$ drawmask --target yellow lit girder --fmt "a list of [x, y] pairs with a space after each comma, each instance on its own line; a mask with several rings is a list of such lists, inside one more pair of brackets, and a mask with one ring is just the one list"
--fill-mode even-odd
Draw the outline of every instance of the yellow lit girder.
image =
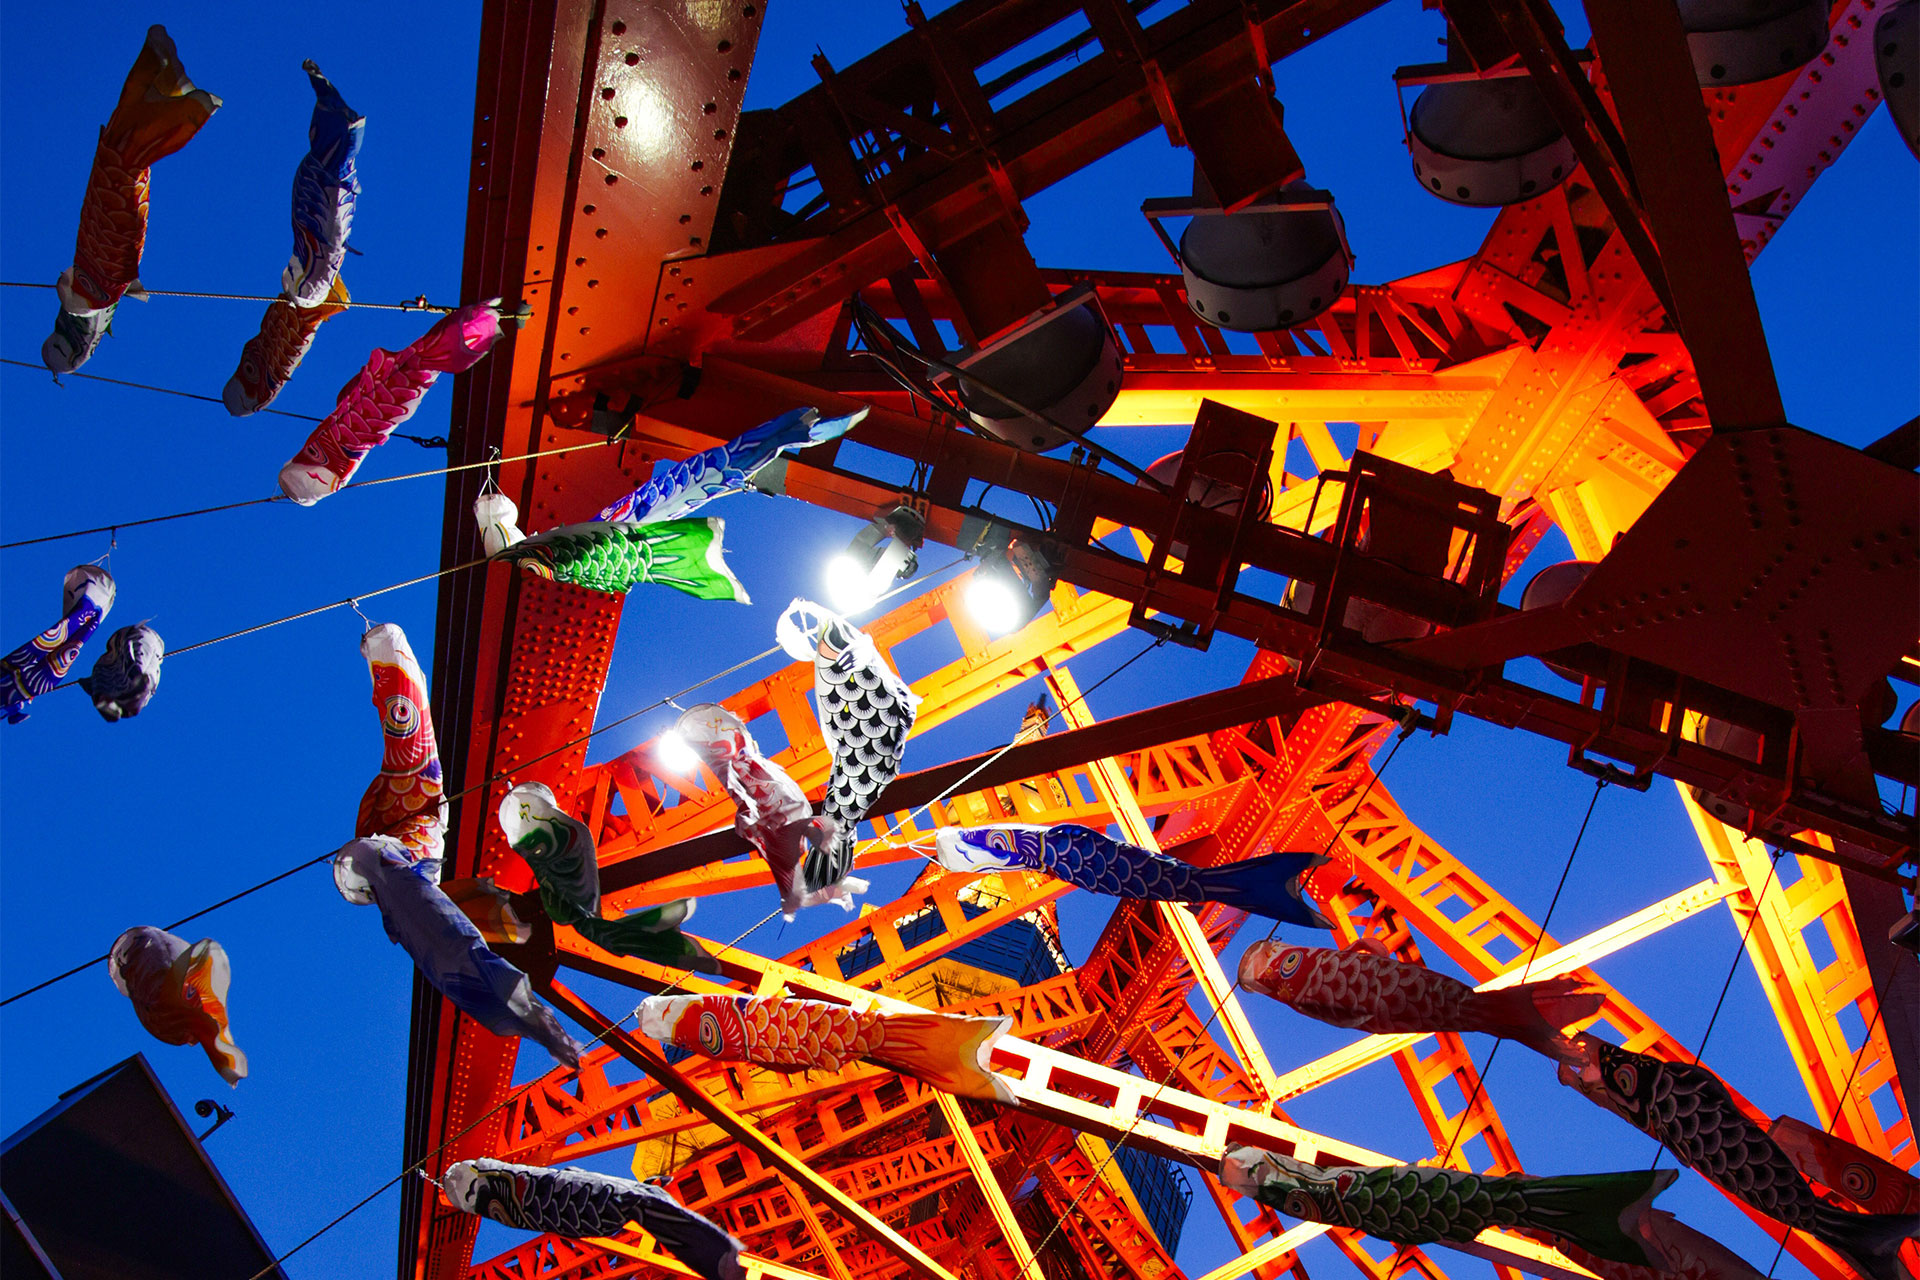
[[[1861, 942], [1838, 867], [1817, 859], [1783, 854], [1776, 874], [1765, 847], [1705, 813], [1683, 786], [1680, 794], [1715, 876], [1728, 890], [1726, 902], [1805, 1085], [1818, 1121], [1839, 1137], [1903, 1168], [1913, 1163], [1915, 1153], [1910, 1102], [1902, 1093]], [[1851, 1046], [1837, 1015], [1851, 1006], [1871, 1033], [1861, 1049]], [[1884, 1124], [1873, 1097], [1884, 1090], [1894, 1122]], [[1822, 964], [1813, 951], [1820, 944], [1833, 958]]]
[[[1561, 947], [1546, 952], [1529, 964], [1516, 965], [1474, 988], [1482, 992], [1513, 985], [1523, 979], [1537, 981], [1576, 972], [1625, 947], [1709, 907], [1735, 891], [1731, 885], [1709, 881], [1688, 888]], [[1274, 1101], [1284, 1102], [1428, 1038], [1424, 1034], [1406, 1033], [1369, 1036], [1286, 1073], [1279, 1082]]]
[[[1003, 1075], [1020, 1111], [1205, 1169], [1216, 1166], [1230, 1143], [1250, 1143], [1289, 1153], [1304, 1161], [1376, 1166], [1399, 1163], [1388, 1156], [1169, 1085], [1163, 1085], [1013, 1036], [1004, 1036], [993, 1049], [993, 1067]], [[781, 963], [738, 951], [729, 953], [728, 963], [757, 990], [783, 989], [791, 994], [908, 1013], [917, 1006]], [[655, 991], [673, 985], [689, 993], [728, 989], [646, 961], [608, 955], [573, 935], [557, 937], [564, 962]], [[1537, 1274], [1567, 1280], [1585, 1280], [1586, 1274], [1549, 1246], [1507, 1232], [1488, 1230], [1472, 1244], [1451, 1247]], [[570, 1013], [581, 1005], [578, 998], [558, 990], [548, 993]], [[605, 1022], [583, 1008], [586, 1025], [597, 1031]], [[754, 1147], [779, 1145], [773, 1137], [756, 1134]]]

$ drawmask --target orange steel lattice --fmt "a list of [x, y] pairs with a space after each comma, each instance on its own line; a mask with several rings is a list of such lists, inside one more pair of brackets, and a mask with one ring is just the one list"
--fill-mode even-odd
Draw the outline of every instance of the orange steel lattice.
[[[534, 530], [582, 519], [650, 471], [797, 404], [874, 409], [850, 440], [913, 466], [929, 539], [971, 550], [984, 515], [964, 498], [973, 478], [1049, 504], [1045, 528], [990, 518], [1046, 551], [1061, 573], [1049, 612], [992, 641], [957, 608], [965, 578], [928, 589], [866, 627], [885, 656], [933, 628], [950, 628], [964, 657], [931, 671], [898, 664], [923, 700], [914, 736], [976, 709], [1017, 722], [1002, 695], [1044, 675], [1062, 711], [1048, 736], [982, 758], [928, 765], [915, 750], [863, 834], [862, 863], [902, 862], [941, 823], [1082, 821], [1210, 866], [1289, 847], [1329, 849], [1314, 886], [1342, 942], [1369, 934], [1409, 961], [1435, 951], [1490, 984], [1537, 948], [1534, 974], [1570, 972], [1720, 902], [1741, 926], [1820, 1123], [1902, 1168], [1913, 1164], [1911, 1027], [1877, 1003], [1886, 903], [1914, 843], [1914, 816], [1867, 803], [1876, 777], [1918, 783], [1912, 751], [1824, 688], [1783, 696], [1703, 660], [1662, 612], [1513, 614], [1492, 598], [1552, 522], [1629, 597], [1659, 566], [1644, 531], [1743, 514], [1656, 504], [1696, 456], [1741, 472], [1766, 448], [1784, 476], [1812, 449], [1786, 427], [1744, 269], [1877, 104], [1868, 38], [1877, 0], [1836, 4], [1828, 50], [1801, 71], [1735, 90], [1677, 84], [1672, 30], [1635, 40], [1596, 17], [1598, 47], [1577, 63], [1542, 0], [1445, 0], [1455, 27], [1543, 84], [1583, 163], [1562, 186], [1502, 211], [1477, 255], [1399, 281], [1350, 285], [1328, 311], [1238, 353], [1190, 312], [1179, 275], [1049, 271], [1025, 251], [1022, 200], [1155, 128], [1185, 147], [1230, 208], [1266, 197], [1299, 171], [1264, 81], [1269, 64], [1375, 6], [1368, 0], [1194, 0], [1156, 18], [1118, 0], [963, 0], [930, 19], [909, 3], [906, 34], [775, 110], [741, 113], [761, 20], [754, 4], [710, 4], [695, 23], [663, 0], [489, 0], [483, 16], [464, 295], [524, 297], [535, 320], [457, 386], [460, 463], [622, 434], [625, 447], [502, 465], [497, 479]], [[407, 1092], [406, 1157], [561, 1163], [617, 1149], [746, 1241], [753, 1276], [1180, 1277], [1110, 1155], [1117, 1142], [1189, 1163], [1246, 1259], [1206, 1277], [1307, 1275], [1295, 1251], [1322, 1228], [1293, 1228], [1211, 1176], [1226, 1141], [1258, 1141], [1305, 1159], [1373, 1165], [1389, 1158], [1294, 1126], [1289, 1099], [1390, 1056], [1434, 1144], [1453, 1166], [1514, 1173], [1522, 1165], [1459, 1037], [1369, 1037], [1315, 1062], [1270, 1061], [1215, 959], [1245, 920], [1227, 907], [1118, 903], [1086, 963], [1024, 987], [988, 982], [942, 958], [1015, 919], [1051, 934], [1063, 883], [1025, 872], [962, 878], [926, 866], [906, 892], [777, 960], [729, 950], [723, 976], [676, 987], [901, 1002], [1013, 1019], [994, 1064], [1015, 1082], [1012, 1108], [963, 1102], [866, 1064], [800, 1078], [697, 1058], [677, 1066], [624, 1030], [506, 1100], [514, 1050], [417, 986]], [[586, 765], [621, 601], [489, 567], [442, 580], [434, 704], [457, 807], [447, 873], [531, 887], [490, 818], [507, 781], [543, 780], [596, 834], [607, 903], [618, 910], [767, 884], [712, 776], [671, 776], [647, 747]], [[1565, 742], [1577, 768], [1643, 787], [1658, 773], [1722, 797], [1744, 830], [1689, 804], [1708, 880], [1563, 947], [1410, 821], [1370, 770], [1397, 717], [1442, 732], [1462, 714]], [[1124, 374], [1100, 433], [1142, 424], [1272, 426], [1272, 511], [1250, 528], [1075, 461], [1038, 456], [958, 430], [853, 353], [850, 297], [913, 332], [984, 340], [1075, 287], [1089, 288], [1118, 335]], [[594, 1242], [541, 1237], [476, 1262], [473, 1219], [408, 1183], [400, 1222], [402, 1279], [577, 1280], [686, 1274], [640, 1232]], [[1103, 719], [1081, 701], [1068, 664], [1138, 622], [1190, 638], [1221, 631], [1261, 647], [1240, 687]], [[607, 1027], [559, 970], [661, 991], [681, 975], [607, 954], [543, 920], [516, 959], [591, 1032]], [[1365, 513], [1410, 496], [1452, 504], [1458, 572], [1422, 578], [1359, 552]], [[779, 763], [817, 794], [829, 764], [798, 663], [723, 698], [744, 721], [774, 717]], [[902, 486], [863, 474], [831, 445], [792, 458], [769, 485], [863, 519], [901, 502]], [[1093, 39], [1018, 94], [980, 83], [980, 67], [1071, 19]], [[1446, 1254], [1324, 1232], [1366, 1277], [1443, 1279]], [[1436, 635], [1393, 649], [1364, 641], [1336, 607], [1354, 599], [1437, 622]], [[1550, 1247], [1495, 1231], [1466, 1248], [1509, 1274], [1584, 1275]], [[1685, 1061], [1688, 1051], [1610, 986], [1601, 1019], [1630, 1049]], [[475, 559], [474, 470], [448, 486], [445, 565]], [[1504, 663], [1547, 650], [1584, 679], [1579, 697], [1527, 686]], [[1763, 747], [1744, 754], [1703, 741], [1702, 715], [1752, 732]], [[1796, 1235], [1785, 1246], [1823, 1280], [1850, 1274], [1831, 1252]], [[1867, 457], [1817, 453], [1873, 493], [1896, 493]], [[1234, 579], [1243, 562], [1292, 582], [1279, 600]], [[1849, 1006], [1873, 1032], [1859, 1060], [1838, 1014]], [[1661, 118], [1700, 146], [1662, 153], [1651, 128]], [[1328, 422], [1359, 423], [1357, 450], [1337, 446]], [[1900, 637], [1898, 675], [1913, 679], [1912, 637]], [[1789, 851], [1776, 874], [1755, 834]]]

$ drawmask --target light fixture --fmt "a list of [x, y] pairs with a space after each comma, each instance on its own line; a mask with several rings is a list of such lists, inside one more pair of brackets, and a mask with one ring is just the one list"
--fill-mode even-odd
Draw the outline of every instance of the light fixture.
[[1920, 157], [1920, 55], [1920, 0], [1900, 0], [1881, 13], [1875, 24], [1873, 44], [1880, 90], [1899, 135], [1916, 157]]
[[[1190, 477], [1185, 498], [1207, 511], [1235, 513], [1241, 503], [1246, 479], [1255, 468], [1254, 459], [1238, 452], [1217, 451], [1202, 457], [1200, 462], [1220, 464], [1207, 467], [1214, 475], [1196, 473]], [[1158, 459], [1147, 467], [1147, 475], [1170, 491], [1176, 481], [1185, 456], [1185, 450], [1177, 450]], [[1263, 523], [1270, 519], [1274, 497], [1272, 476], [1263, 476], [1256, 497], [1256, 521]], [[1188, 557], [1187, 543], [1176, 541], [1169, 545], [1169, 556], [1183, 561]], [[1239, 472], [1240, 482], [1220, 477], [1218, 471]]]
[[[1522, 593], [1519, 609], [1527, 611], [1563, 604], [1597, 567], [1594, 562], [1571, 560], [1551, 565], [1537, 572], [1529, 581]], [[1583, 672], [1541, 657], [1541, 661], [1550, 671], [1573, 683], [1583, 683]]]
[[[1752, 729], [1702, 716], [1695, 729], [1696, 740], [1707, 748], [1728, 754], [1749, 762], [1759, 762], [1761, 758], [1762, 738]], [[1748, 806], [1719, 796], [1698, 785], [1689, 785], [1688, 790], [1697, 805], [1716, 819], [1727, 825], [1746, 830], [1751, 812]]]
[[1417, 177], [1429, 192], [1452, 203], [1480, 207], [1513, 205], [1557, 187], [1576, 167], [1574, 148], [1531, 79], [1520, 68], [1484, 75], [1447, 66], [1402, 68], [1395, 77], [1397, 87], [1424, 86], [1407, 111], [1406, 138]]
[[979, 347], [953, 358], [959, 395], [970, 416], [984, 431], [1018, 448], [1041, 452], [1058, 448], [1094, 426], [1118, 396], [1122, 375], [1120, 348], [1090, 286], [1081, 285], [1062, 293], [1052, 303]]
[[835, 609], [845, 615], [868, 608], [898, 579], [908, 577], [918, 569], [917, 552], [924, 540], [925, 518], [911, 507], [902, 505], [875, 517], [851, 542], [846, 550], [834, 556], [825, 567], [825, 584], [828, 596]]
[[662, 765], [672, 774], [683, 777], [697, 776], [701, 763], [701, 758], [677, 729], [670, 729], [659, 736], [654, 743], [654, 753]]
[[1045, 605], [1056, 580], [1054, 570], [1044, 556], [1030, 544], [1016, 540], [984, 552], [968, 586], [965, 599], [972, 620], [991, 636], [1003, 635], [1026, 625]]
[[[1181, 268], [1188, 304], [1197, 317], [1222, 329], [1267, 333], [1300, 324], [1328, 309], [1342, 296], [1354, 259], [1330, 194], [1296, 180], [1274, 197], [1225, 213], [1196, 164], [1192, 197], [1144, 201], [1141, 211]], [[1177, 247], [1161, 225], [1161, 218], [1190, 216]]]
[[1829, 35], [1827, 0], [1680, 0], [1678, 6], [1698, 84], [1704, 87], [1731, 87], [1769, 79], [1805, 65], [1824, 49]]

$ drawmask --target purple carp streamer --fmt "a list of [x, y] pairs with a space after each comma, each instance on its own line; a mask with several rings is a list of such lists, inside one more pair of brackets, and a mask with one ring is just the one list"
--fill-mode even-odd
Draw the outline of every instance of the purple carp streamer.
[[107, 640], [105, 650], [88, 676], [79, 677], [77, 683], [91, 698], [97, 711], [109, 722], [136, 716], [148, 705], [157, 690], [165, 649], [163, 640], [153, 628], [142, 623], [116, 630]]
[[1203, 869], [1168, 855], [1120, 841], [1082, 825], [999, 824], [967, 828], [941, 827], [935, 835], [939, 863], [948, 870], [969, 873], [1019, 868], [1040, 871], [1088, 891], [1126, 899], [1188, 903], [1215, 902], [1280, 921], [1324, 929], [1328, 924], [1306, 899], [1302, 878], [1327, 858], [1307, 853], [1279, 852]]
[[281, 279], [285, 295], [296, 307], [314, 307], [327, 300], [344, 259], [360, 188], [355, 161], [364, 136], [365, 117], [352, 109], [311, 59], [302, 64], [317, 97], [309, 128], [310, 150], [297, 167], [292, 192], [293, 253]]
[[11, 724], [27, 719], [27, 705], [36, 697], [56, 687], [63, 680], [85, 644], [110, 611], [117, 593], [114, 581], [104, 568], [89, 564], [70, 569], [63, 583], [63, 615], [60, 621], [0, 659], [0, 711]]
[[752, 476], [783, 455], [842, 436], [867, 415], [865, 408], [851, 415], [822, 419], [817, 409], [803, 408], [788, 412], [725, 443], [666, 466], [645, 485], [602, 510], [596, 518], [603, 521], [651, 522], [683, 517], [713, 499], [747, 490]]
[[489, 949], [476, 926], [436, 884], [437, 864], [416, 862], [404, 845], [390, 836], [356, 838], [334, 855], [334, 882], [351, 903], [377, 905], [390, 940], [406, 949], [422, 976], [454, 1005], [497, 1036], [532, 1038], [568, 1067], [577, 1065], [583, 1048], [561, 1025], [552, 1011], [534, 997], [528, 976]]

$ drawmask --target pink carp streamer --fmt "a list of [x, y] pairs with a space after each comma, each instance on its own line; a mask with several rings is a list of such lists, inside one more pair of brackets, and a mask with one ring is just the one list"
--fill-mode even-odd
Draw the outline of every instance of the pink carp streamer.
[[399, 352], [376, 348], [361, 371], [342, 389], [334, 410], [317, 426], [302, 449], [280, 472], [280, 488], [287, 498], [308, 507], [347, 484], [370, 450], [387, 441], [395, 430], [414, 413], [422, 397], [442, 373], [460, 373], [472, 367], [487, 354], [501, 334], [498, 298], [466, 306], [440, 320], [422, 337]]

